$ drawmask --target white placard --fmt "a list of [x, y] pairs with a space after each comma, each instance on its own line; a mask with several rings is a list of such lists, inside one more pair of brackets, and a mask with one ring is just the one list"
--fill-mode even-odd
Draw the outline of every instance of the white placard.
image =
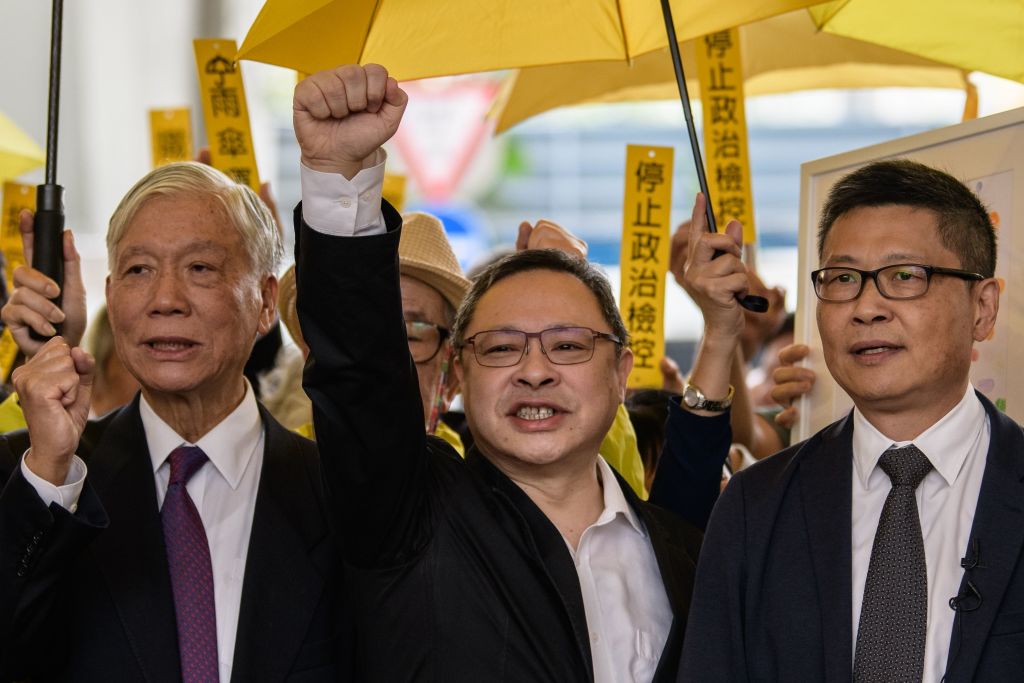
[[1024, 422], [1024, 238], [1015, 238], [1014, 229], [1024, 229], [1024, 109], [1019, 109], [802, 164], [801, 171], [798, 300], [795, 328], [795, 340], [809, 345], [812, 350], [806, 364], [818, 373], [814, 389], [799, 402], [800, 418], [792, 436], [795, 442], [806, 438], [852, 409], [852, 401], [831, 378], [825, 365], [815, 319], [816, 301], [808, 274], [818, 266], [816, 238], [818, 219], [829, 190], [839, 178], [872, 161], [893, 158], [908, 158], [945, 171], [963, 181], [982, 198], [997, 223], [998, 249], [996, 276], [1005, 282], [994, 334], [990, 340], [976, 344], [971, 379], [975, 386], [1018, 422]]

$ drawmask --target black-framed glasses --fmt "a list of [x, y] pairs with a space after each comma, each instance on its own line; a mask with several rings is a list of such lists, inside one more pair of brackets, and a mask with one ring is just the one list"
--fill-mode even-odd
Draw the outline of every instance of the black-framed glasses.
[[424, 363], [434, 359], [444, 342], [450, 335], [450, 331], [446, 328], [436, 324], [423, 321], [406, 320], [405, 325], [409, 351], [415, 363]]
[[478, 332], [464, 341], [464, 345], [472, 345], [476, 359], [479, 364], [486, 367], [508, 367], [517, 365], [529, 351], [529, 338], [539, 338], [541, 352], [553, 363], [560, 365], [570, 365], [584, 363], [592, 359], [597, 340], [604, 339], [621, 346], [624, 342], [613, 334], [600, 332], [584, 327], [555, 327], [536, 332], [526, 332], [518, 330], [489, 330]]
[[847, 302], [858, 298], [863, 290], [865, 282], [870, 279], [874, 280], [876, 288], [884, 298], [902, 300], [912, 299], [923, 296], [928, 290], [931, 278], [935, 275], [943, 275], [974, 281], [985, 280], [983, 275], [962, 270], [918, 264], [896, 264], [869, 271], [848, 267], [828, 267], [813, 271], [811, 277], [815, 293], [820, 300], [828, 302]]

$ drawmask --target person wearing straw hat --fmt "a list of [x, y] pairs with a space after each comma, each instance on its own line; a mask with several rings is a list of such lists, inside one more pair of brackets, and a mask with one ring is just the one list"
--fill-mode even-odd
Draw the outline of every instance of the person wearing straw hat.
[[[311, 398], [325, 484], [336, 527], [346, 536], [342, 550], [356, 602], [357, 674], [361, 680], [612, 682], [675, 680], [702, 534], [672, 514], [640, 500], [597, 453], [623, 398], [632, 360], [627, 334], [606, 278], [589, 263], [556, 250], [525, 250], [500, 261], [475, 280], [459, 310], [452, 333], [457, 372], [475, 445], [463, 460], [441, 441], [424, 434], [420, 393], [404, 333], [399, 264], [401, 216], [380, 199], [385, 155], [379, 146], [397, 131], [407, 97], [381, 66], [349, 66], [310, 75], [296, 87], [293, 113], [301, 155], [302, 203], [296, 210], [297, 309], [311, 354], [303, 384]], [[719, 235], [728, 254], [719, 267], [743, 269], [733, 236]], [[732, 349], [726, 349], [723, 375], [727, 378]]]

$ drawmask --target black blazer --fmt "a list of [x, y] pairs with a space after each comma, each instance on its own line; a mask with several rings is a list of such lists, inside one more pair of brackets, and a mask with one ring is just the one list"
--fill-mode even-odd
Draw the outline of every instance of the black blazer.
[[[851, 534], [852, 419], [848, 416], [803, 442], [776, 454], [734, 477], [718, 502], [710, 522], [701, 560], [688, 630], [696, 635], [685, 646], [679, 681], [811, 681], [848, 682], [852, 679]], [[961, 585], [962, 594], [969, 579], [983, 598], [975, 610], [958, 612], [952, 629], [946, 683], [1020, 680], [1024, 674], [1024, 563], [1020, 562], [1024, 538], [1024, 436], [1020, 427], [979, 394], [991, 422], [991, 441], [971, 535], [980, 550], [980, 561], [966, 575]]]
[[[131, 404], [87, 425], [77, 452], [90, 469], [76, 515], [56, 505], [47, 508], [20, 474], [19, 460], [28, 443], [25, 432], [0, 437], [0, 643], [0, 681], [31, 677], [33, 681], [181, 681], [176, 624], [151, 463], [136, 398]], [[344, 646], [338, 614], [336, 553], [324, 508], [315, 447], [311, 442], [286, 430], [260, 407], [265, 430], [264, 457], [243, 584], [232, 677], [233, 681], [336, 681]]]
[[[474, 449], [464, 461], [441, 441], [425, 435], [416, 374], [405, 339], [397, 260], [401, 217], [386, 205], [387, 234], [364, 237], [329, 237], [302, 225], [300, 207], [295, 223], [302, 226], [297, 243], [298, 313], [311, 353], [304, 384], [313, 401], [315, 426], [332, 514], [344, 539], [350, 586], [357, 597], [357, 677], [360, 681], [517, 682], [567, 683], [593, 680], [589, 637], [578, 578], [573, 561], [558, 530], [522, 490]], [[622, 490], [647, 527], [675, 618], [656, 679], [665, 682], [675, 678], [701, 534], [669, 513], [640, 501], [620, 482]]]

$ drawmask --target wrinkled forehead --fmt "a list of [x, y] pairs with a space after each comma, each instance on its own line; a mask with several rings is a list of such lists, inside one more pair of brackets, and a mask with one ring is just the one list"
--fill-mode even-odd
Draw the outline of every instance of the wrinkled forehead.
[[960, 261], [942, 242], [938, 228], [938, 214], [929, 209], [903, 205], [886, 205], [874, 207], [858, 207], [839, 216], [831, 227], [822, 246], [820, 257], [821, 265], [861, 264], [874, 263], [880, 266], [890, 263], [917, 263], [948, 264], [949, 258]]

